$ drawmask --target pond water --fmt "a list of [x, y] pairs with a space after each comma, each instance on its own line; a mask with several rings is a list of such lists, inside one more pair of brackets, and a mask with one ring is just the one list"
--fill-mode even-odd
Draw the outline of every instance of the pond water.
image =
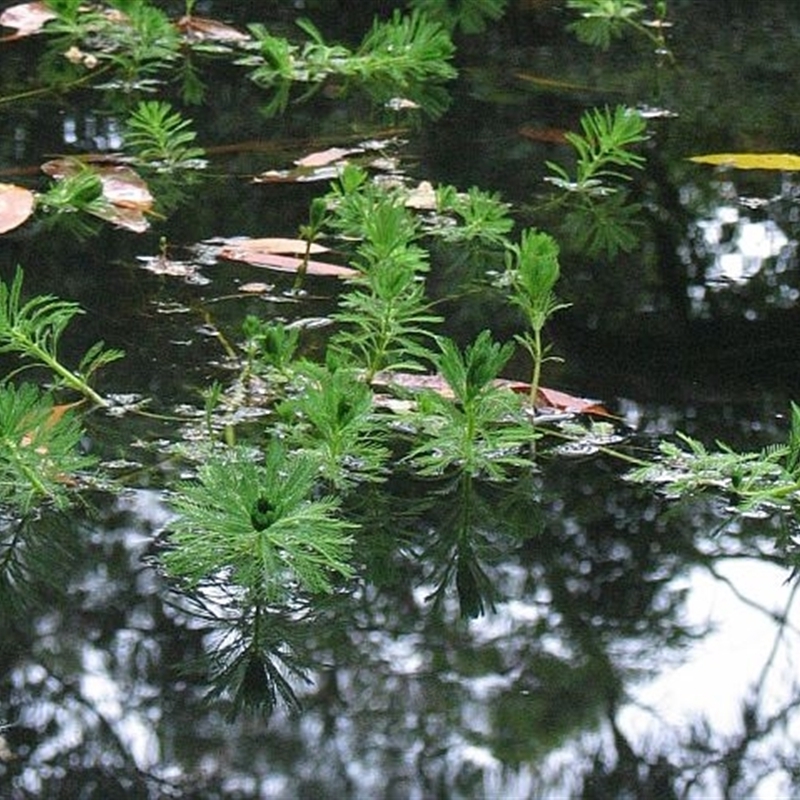
[[[456, 37], [459, 78], [448, 86], [452, 103], [439, 119], [383, 112], [357, 96], [345, 100], [326, 92], [269, 119], [259, 111], [267, 96], [224, 62], [202, 73], [208, 85], [204, 104], [186, 109], [211, 160], [203, 179], [175, 187], [171, 211], [140, 235], [102, 224], [85, 237], [35, 220], [0, 239], [0, 270], [5, 281], [22, 264], [28, 293], [50, 293], [78, 302], [88, 311], [70, 329], [66, 352], [80, 352], [99, 338], [127, 353], [97, 378], [101, 393], [149, 398], [150, 416], [97, 411], [87, 417], [85, 441], [122, 489], [92, 492], [67, 514], [44, 509], [23, 527], [7, 516], [0, 663], [0, 796], [11, 798], [560, 798], [787, 797], [800, 795], [800, 623], [795, 582], [776, 551], [776, 537], [794, 534], [792, 518], [733, 514], [724, 496], [678, 501], [622, 479], [626, 466], [604, 455], [542, 455], [539, 471], [504, 482], [395, 480], [345, 497], [346, 512], [359, 522], [357, 575], [329, 596], [297, 599], [266, 611], [260, 644], [267, 673], [242, 679], [251, 709], [234, 715], [227, 664], [248, 625], [231, 611], [232, 597], [179, 595], [164, 577], [157, 559], [173, 518], [164, 489], [188, 467], [170, 445], [190, 438], [191, 423], [174, 420], [181, 407], [202, 407], [201, 390], [232, 375], [223, 343], [237, 340], [244, 315], [324, 322], [340, 290], [330, 278], [309, 277], [301, 300], [290, 294], [294, 276], [210, 257], [200, 244], [223, 236], [294, 236], [326, 183], [252, 182], [252, 177], [324, 148], [380, 138], [405, 177], [500, 192], [520, 223], [552, 231], [561, 246], [560, 296], [572, 304], [547, 329], [563, 362], [546, 365], [544, 384], [601, 401], [623, 420], [635, 446], [646, 449], [679, 430], [704, 441], [753, 450], [785, 437], [790, 399], [800, 397], [797, 240], [800, 229], [800, 184], [792, 171], [719, 169], [687, 160], [704, 153], [792, 152], [797, 146], [800, 21], [796, 1], [669, 3], [671, 62], [633, 35], [603, 51], [581, 43], [565, 27], [574, 16], [562, 2], [519, 2], [483, 34]], [[587, 108], [621, 104], [641, 109], [648, 119], [647, 167], [631, 181], [631, 199], [640, 205], [631, 250], [595, 254], [547, 203], [546, 161], [570, 162], [563, 138]], [[88, 89], [0, 104], [1, 180], [35, 186], [34, 169], [53, 154], [113, 151], [126, 98]], [[300, 5], [329, 39], [357, 41], [386, 3], [309, 3], [205, 3], [196, 13], [240, 23], [257, 20], [287, 33]], [[444, 311], [446, 332], [465, 342], [487, 326], [502, 340], [516, 333], [515, 320], [478, 292], [452, 299], [455, 264], [437, 250], [428, 285]], [[2, 44], [3, 95], [19, 92], [44, 46], [35, 38]], [[164, 241], [176, 274], [156, 270]], [[514, 358], [508, 377], [526, 378], [527, 362]], [[247, 295], [241, 285], [258, 281], [269, 290]], [[177, 15], [183, 4], [155, 3]]]

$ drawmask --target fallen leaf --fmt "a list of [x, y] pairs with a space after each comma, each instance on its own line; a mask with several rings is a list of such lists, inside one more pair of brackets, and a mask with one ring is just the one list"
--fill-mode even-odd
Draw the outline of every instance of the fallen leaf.
[[[403, 388], [412, 391], [430, 390], [446, 398], [452, 398], [454, 393], [441, 375], [421, 374], [398, 372], [379, 372], [372, 381], [374, 386]], [[577, 397], [561, 391], [539, 386], [536, 404], [536, 408], [546, 408], [573, 414], [588, 414], [607, 417], [614, 417], [598, 401]], [[495, 386], [506, 388], [517, 393], [528, 393], [531, 385], [527, 382], [505, 379], [498, 379], [493, 382]]]
[[325, 150], [313, 153], [296, 160], [293, 162], [299, 167], [317, 167], [326, 166], [340, 161], [348, 155], [364, 153], [361, 148], [347, 148], [332, 147]]
[[299, 167], [293, 170], [269, 170], [259, 174], [252, 179], [254, 183], [300, 183], [320, 181], [332, 181], [340, 176], [340, 168], [338, 164], [334, 164], [314, 168], [304, 167]]
[[[222, 239], [224, 245], [234, 248], [238, 253], [245, 255], [249, 253], [258, 254], [269, 253], [273, 254], [300, 255], [304, 256], [308, 247], [308, 252], [315, 254], [327, 252], [328, 248], [316, 243], [311, 243], [310, 249], [306, 240], [278, 237], [250, 238]], [[244, 258], [237, 258], [231, 260], [247, 260]]]
[[109, 206], [88, 212], [102, 219], [125, 229], [139, 233], [146, 231], [150, 224], [144, 215], [152, 211], [154, 199], [145, 181], [130, 167], [125, 165], [104, 163], [96, 164], [80, 159], [68, 158], [50, 160], [41, 166], [42, 171], [57, 180], [73, 175], [82, 170], [90, 170], [100, 179], [103, 195]]
[[[269, 252], [241, 252], [235, 247], [223, 247], [219, 252], [219, 257], [235, 261], [241, 261], [254, 266], [295, 273], [300, 271], [305, 259], [292, 256], [287, 256]], [[306, 274], [318, 276], [329, 276], [345, 278], [350, 278], [358, 276], [359, 272], [350, 268], [330, 263], [308, 260], [306, 264]]]
[[563, 129], [547, 127], [523, 126], [517, 130], [520, 135], [528, 139], [539, 142], [553, 144], [567, 144], [566, 133]]
[[693, 156], [688, 159], [693, 162], [718, 166], [726, 166], [737, 169], [750, 169], [788, 171], [800, 171], [800, 156], [791, 154], [769, 153], [722, 153]]
[[33, 211], [35, 201], [33, 193], [27, 189], [13, 184], [2, 184], [0, 186], [0, 235], [17, 227], [26, 221]]
[[0, 26], [16, 29], [17, 33], [10, 36], [3, 37], [5, 41], [31, 35], [41, 31], [45, 23], [59, 16], [44, 2], [29, 2], [8, 7], [0, 15]]
[[539, 408], [547, 408], [570, 413], [583, 414], [589, 414], [598, 416], [613, 417], [598, 401], [574, 396], [564, 392], [544, 387], [539, 387], [535, 406]]
[[240, 292], [251, 294], [267, 294], [275, 288], [268, 284], [261, 282], [248, 282], [240, 285], [238, 288]]
[[[30, 447], [36, 440], [41, 432], [48, 430], [57, 424], [63, 417], [65, 413], [84, 404], [85, 400], [82, 399], [71, 403], [59, 404], [53, 405], [48, 416], [42, 424], [25, 433], [21, 438], [19, 443], [21, 447]], [[40, 448], [36, 451], [42, 455], [46, 454], [46, 448]]]
[[203, 41], [231, 42], [236, 41], [241, 42], [251, 40], [248, 35], [224, 23], [211, 19], [191, 15], [187, 15], [180, 18], [176, 24], [179, 31], [190, 39]]
[[546, 89], [572, 91], [593, 91], [593, 88], [587, 85], [555, 79], [524, 72], [515, 72], [515, 77], [523, 81]]

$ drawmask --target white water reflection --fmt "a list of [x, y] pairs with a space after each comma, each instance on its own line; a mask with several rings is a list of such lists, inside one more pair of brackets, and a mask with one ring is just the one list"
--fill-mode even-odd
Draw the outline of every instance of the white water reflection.
[[[694, 754], [687, 748], [692, 731], [706, 724], [713, 730], [713, 740], [722, 747], [749, 738], [752, 752], [743, 767], [756, 770], [759, 760], [768, 765], [796, 739], [786, 733], [798, 734], [800, 723], [789, 711], [786, 721], [770, 730], [770, 720], [778, 719], [800, 702], [798, 683], [800, 663], [800, 606], [796, 601], [796, 584], [786, 584], [787, 570], [757, 559], [751, 558], [719, 563], [713, 576], [703, 567], [694, 568], [688, 579], [690, 590], [686, 605], [687, 625], [713, 630], [688, 653], [680, 666], [662, 673], [648, 683], [631, 689], [631, 701], [619, 714], [618, 725], [633, 742], [659, 742], [661, 751], [670, 742], [671, 757], [687, 764]], [[754, 798], [790, 797], [791, 777], [781, 769], [769, 768], [761, 775], [749, 775]], [[693, 798], [725, 796], [722, 764], [698, 770], [697, 783], [686, 796]], [[752, 706], [755, 724], [765, 732], [762, 737], [744, 729], [744, 705]], [[755, 751], [761, 752], [761, 758], [753, 758]]]

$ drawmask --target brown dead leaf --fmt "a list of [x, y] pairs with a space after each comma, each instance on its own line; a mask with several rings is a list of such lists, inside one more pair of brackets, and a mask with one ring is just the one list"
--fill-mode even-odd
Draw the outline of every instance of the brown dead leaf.
[[150, 227], [145, 215], [152, 211], [154, 200], [145, 181], [130, 167], [122, 164], [106, 163], [92, 163], [90, 159], [62, 158], [45, 162], [41, 168], [43, 172], [57, 180], [77, 174], [80, 170], [91, 170], [101, 181], [103, 196], [109, 205], [104, 209], [90, 211], [96, 216], [120, 227], [138, 233], [145, 231]]
[[[309, 244], [305, 240], [279, 237], [267, 237], [265, 238], [242, 239], [240, 238], [223, 240], [223, 244], [234, 249], [243, 256], [250, 254], [260, 254], [264, 253], [292, 255], [305, 255]], [[327, 252], [328, 248], [313, 242], [307, 252], [314, 254]], [[245, 256], [231, 260], [246, 260]]]
[[[84, 404], [86, 402], [82, 399], [71, 403], [59, 404], [54, 404], [46, 420], [42, 423], [24, 434], [21, 438], [19, 443], [21, 447], [28, 447], [35, 443], [41, 432], [49, 429], [56, 425], [63, 417], [65, 413]], [[41, 455], [45, 455], [47, 452], [46, 448], [39, 447], [36, 451]]]
[[567, 144], [566, 133], [563, 129], [549, 127], [527, 126], [523, 126], [518, 129], [518, 133], [525, 138], [542, 143], [553, 144]]
[[536, 408], [548, 408], [569, 413], [584, 414], [589, 414], [597, 416], [614, 417], [598, 401], [584, 398], [576, 397], [564, 392], [539, 386], [536, 404]]
[[39, 33], [46, 22], [55, 19], [58, 15], [44, 2], [29, 2], [8, 7], [0, 15], [0, 26], [16, 29], [17, 33], [2, 38], [7, 41]]
[[[587, 414], [606, 417], [614, 417], [598, 401], [577, 397], [561, 391], [539, 386], [536, 408], [545, 408], [572, 414]], [[446, 381], [441, 375], [421, 374], [398, 372], [382, 372], [377, 374], [373, 380], [373, 386], [402, 388], [411, 391], [431, 390], [446, 398], [453, 398], [453, 393]], [[492, 384], [519, 393], [530, 393], [530, 384], [526, 382], [506, 379], [496, 379]]]
[[24, 223], [33, 212], [35, 201], [33, 193], [23, 187], [12, 184], [0, 183], [0, 234], [5, 233]]
[[299, 272], [305, 263], [305, 268], [308, 275], [348, 278], [356, 277], [361, 273], [351, 268], [329, 263], [310, 260], [304, 262], [303, 258], [289, 256], [268, 252], [241, 253], [236, 248], [224, 247], [219, 252], [219, 257], [235, 261], [242, 261], [252, 266], [262, 267], [279, 271], [295, 273]]
[[315, 168], [329, 165], [340, 161], [348, 155], [364, 153], [361, 148], [347, 148], [332, 147], [325, 150], [313, 153], [296, 160], [294, 162], [298, 167]]
[[187, 15], [180, 18], [176, 24], [177, 29], [188, 38], [197, 41], [236, 42], [250, 41], [250, 36], [224, 23], [211, 19], [191, 15]]

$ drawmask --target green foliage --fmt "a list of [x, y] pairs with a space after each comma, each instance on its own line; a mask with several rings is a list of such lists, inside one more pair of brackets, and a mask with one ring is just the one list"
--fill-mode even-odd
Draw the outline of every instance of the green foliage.
[[577, 158], [576, 175], [572, 176], [558, 164], [548, 161], [547, 165], [555, 175], [548, 178], [551, 183], [568, 191], [602, 196], [612, 193], [615, 189], [607, 182], [615, 180], [630, 180], [624, 169], [641, 169], [644, 163], [643, 157], [628, 150], [631, 146], [647, 139], [645, 122], [637, 112], [623, 106], [617, 106], [613, 111], [607, 107], [603, 109], [592, 109], [582, 114], [581, 123], [583, 135], [571, 132], [566, 134], [566, 138], [576, 151]]
[[69, 485], [74, 474], [94, 464], [95, 459], [80, 453], [79, 445], [82, 434], [80, 425], [72, 413], [55, 414], [51, 397], [41, 393], [37, 387], [23, 382], [19, 387], [6, 383], [0, 387], [0, 502], [25, 515], [36, 503], [48, 501], [61, 508], [68, 503]]
[[567, 27], [575, 32], [580, 41], [605, 49], [609, 47], [612, 39], [619, 38], [630, 25], [638, 27], [637, 20], [646, 9], [646, 4], [637, 0], [567, 0], [566, 7], [581, 13], [581, 20], [572, 23]]
[[178, 112], [173, 112], [172, 106], [168, 102], [154, 101], [141, 101], [126, 121], [124, 137], [126, 149], [132, 152], [138, 161], [168, 169], [191, 166], [204, 156], [204, 149], [192, 146], [197, 134], [189, 128], [193, 122], [182, 118]]
[[668, 49], [664, 31], [670, 24], [666, 22], [667, 10], [667, 3], [663, 0], [654, 3], [653, 13], [654, 19], [645, 22], [642, 17], [648, 9], [647, 4], [638, 0], [567, 0], [567, 8], [578, 11], [582, 17], [568, 26], [582, 42], [606, 50], [613, 40], [619, 38], [627, 31], [632, 31], [654, 45], [658, 55], [673, 58]]
[[485, 245], [506, 246], [507, 236], [513, 228], [514, 223], [509, 214], [510, 205], [502, 202], [499, 194], [486, 192], [476, 187], [470, 187], [466, 194], [457, 193], [453, 187], [447, 186], [437, 189], [437, 205], [440, 213], [454, 212], [461, 220], [458, 225], [438, 228], [434, 231], [446, 241], [457, 242], [477, 242]]
[[795, 507], [800, 496], [800, 407], [791, 403], [791, 428], [785, 445], [768, 447], [758, 452], [738, 452], [721, 443], [717, 443], [717, 450], [709, 451], [700, 441], [681, 433], [677, 433], [678, 443], [664, 441], [659, 444], [660, 457], [655, 461], [630, 472], [627, 476], [632, 481], [662, 485], [669, 495], [678, 497], [694, 494], [705, 490], [720, 491], [735, 497], [743, 510], [766, 507]]
[[104, 196], [102, 183], [97, 173], [87, 168], [82, 168], [73, 174], [65, 176], [49, 186], [48, 190], [37, 197], [37, 207], [55, 215], [54, 219], [61, 221], [68, 220], [77, 236], [84, 236], [94, 232], [94, 227], [80, 215], [85, 214], [101, 217], [109, 211], [111, 205]]
[[304, 380], [296, 395], [281, 406], [281, 413], [288, 422], [287, 443], [312, 454], [320, 466], [320, 472], [326, 481], [339, 490], [346, 489], [361, 481], [384, 481], [389, 450], [381, 443], [385, 436], [385, 426], [375, 415], [372, 390], [349, 369], [334, 369], [310, 364], [305, 366]]
[[402, 97], [420, 105], [432, 116], [439, 116], [447, 106], [447, 95], [442, 84], [455, 77], [457, 71], [449, 64], [455, 52], [448, 33], [441, 24], [432, 21], [417, 12], [404, 16], [397, 10], [390, 20], [375, 22], [358, 49], [354, 52], [343, 46], [327, 44], [318, 30], [306, 19], [297, 23], [310, 38], [301, 46], [271, 35], [263, 26], [253, 25], [249, 27], [258, 47], [258, 58], [244, 58], [239, 62], [253, 67], [250, 78], [259, 85], [273, 90], [274, 94], [264, 111], [269, 114], [281, 113], [288, 104], [293, 83], [305, 83], [310, 87], [306, 97], [320, 88], [327, 78], [335, 76], [358, 85], [380, 103], [398, 97]]
[[568, 305], [559, 301], [553, 291], [560, 274], [558, 259], [558, 245], [549, 234], [529, 229], [522, 232], [519, 244], [510, 246], [506, 258], [506, 270], [505, 279], [511, 290], [510, 301], [522, 311], [529, 329], [515, 338], [530, 353], [533, 363], [530, 393], [530, 404], [534, 405], [537, 397], [542, 366], [548, 359], [549, 346], [543, 343], [542, 332], [545, 324], [551, 316]]
[[[426, 252], [415, 243], [419, 228], [414, 218], [395, 196], [379, 192], [372, 184], [359, 184], [358, 191], [341, 193], [339, 202], [334, 208], [334, 226], [339, 219], [343, 227], [348, 226], [358, 217], [359, 232], [365, 238], [358, 247], [355, 265], [363, 274], [349, 283], [352, 288], [341, 297], [334, 317], [343, 327], [332, 339], [332, 349], [343, 359], [363, 368], [369, 383], [380, 370], [416, 370], [431, 356], [424, 342], [435, 338], [429, 327], [441, 320], [429, 311], [421, 274], [428, 269]], [[364, 211], [360, 216], [354, 213], [358, 207]]]
[[411, 8], [417, 9], [425, 14], [431, 19], [439, 21], [450, 30], [459, 29], [466, 34], [475, 34], [484, 32], [488, 22], [497, 21], [504, 15], [508, 0], [411, 0], [410, 4]]
[[38, 295], [23, 303], [21, 296], [23, 273], [19, 267], [11, 284], [0, 282], [0, 353], [14, 353], [49, 369], [55, 378], [57, 386], [62, 386], [78, 392], [97, 405], [106, 406], [107, 402], [90, 387], [87, 381], [97, 369], [118, 359], [124, 355], [121, 351], [103, 348], [103, 342], [97, 343], [89, 349], [82, 359], [77, 371], [72, 371], [62, 364], [58, 356], [58, 347], [61, 336], [68, 325], [76, 315], [84, 313], [76, 303], [58, 299], [50, 295]]
[[637, 203], [630, 202], [626, 192], [618, 190], [612, 194], [604, 197], [583, 198], [577, 202], [570, 204], [561, 228], [563, 239], [568, 242], [571, 249], [594, 257], [604, 254], [610, 259], [614, 259], [620, 251], [629, 252], [635, 248], [639, 241], [638, 229], [641, 225], [637, 218], [642, 206]]
[[423, 394], [418, 404], [424, 441], [412, 450], [409, 459], [422, 475], [439, 475], [454, 468], [468, 475], [480, 475], [491, 480], [504, 480], [508, 469], [529, 466], [530, 462], [518, 454], [520, 449], [535, 438], [535, 430], [522, 418], [519, 396], [493, 382], [514, 351], [512, 343], [502, 345], [493, 341], [490, 332], [485, 330], [463, 352], [449, 339], [442, 339], [436, 365], [453, 394], [452, 399], [433, 392]]
[[179, 55], [181, 40], [177, 30], [165, 13], [144, 0], [119, 0], [112, 4], [116, 13], [110, 13], [85, 3], [77, 3], [72, 0], [53, 0], [47, 4], [60, 16], [48, 24], [46, 30], [58, 37], [56, 44], [60, 52], [69, 47], [75, 47], [84, 58], [89, 57], [99, 64], [115, 69], [121, 82], [109, 82], [105, 88], [152, 89], [154, 76], [169, 66]]
[[250, 314], [245, 317], [242, 328], [245, 339], [244, 346], [246, 357], [245, 375], [274, 371], [283, 376], [289, 376], [291, 366], [299, 345], [300, 329], [257, 317]]
[[163, 562], [169, 573], [184, 580], [191, 589], [208, 579], [218, 578], [247, 590], [253, 602], [272, 602], [285, 599], [294, 586], [313, 592], [330, 592], [333, 587], [333, 576], [349, 577], [353, 572], [349, 562], [352, 524], [337, 518], [338, 499], [331, 497], [313, 499], [319, 465], [316, 460], [302, 454], [294, 454], [289, 458], [281, 445], [274, 441], [266, 451], [263, 464], [255, 463], [252, 453], [235, 448], [221, 455], [214, 455], [200, 468], [197, 482], [183, 486], [171, 501], [179, 517], [171, 525], [170, 548], [163, 554]]

